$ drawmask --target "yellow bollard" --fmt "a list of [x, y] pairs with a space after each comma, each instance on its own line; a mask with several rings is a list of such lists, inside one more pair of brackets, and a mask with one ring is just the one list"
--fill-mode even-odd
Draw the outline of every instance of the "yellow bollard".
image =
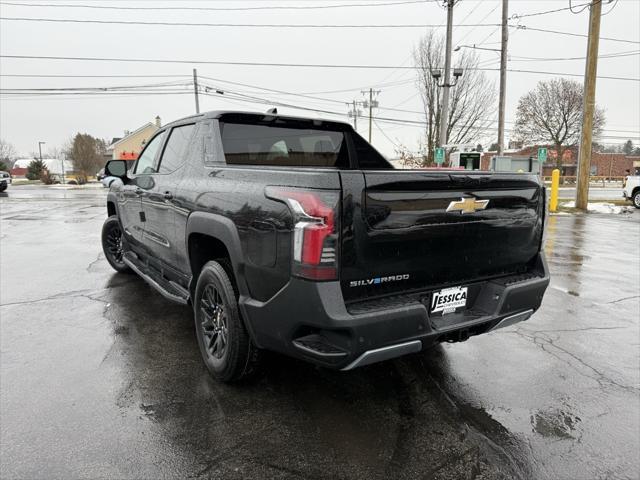
[[551, 190], [549, 206], [549, 212], [556, 212], [558, 204], [559, 182], [560, 173], [559, 169], [554, 169], [552, 172]]

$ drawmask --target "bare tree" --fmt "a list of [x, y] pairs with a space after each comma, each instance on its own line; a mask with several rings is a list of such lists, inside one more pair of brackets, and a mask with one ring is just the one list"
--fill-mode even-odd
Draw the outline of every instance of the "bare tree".
[[12, 144], [4, 140], [0, 139], [0, 163], [3, 164], [5, 168], [0, 168], [0, 170], [9, 169], [11, 168], [17, 156], [16, 150]]
[[103, 161], [100, 151], [101, 146], [99, 141], [95, 138], [88, 134], [82, 134], [78, 133], [71, 141], [67, 153], [67, 155], [72, 162], [75, 171], [80, 180], [86, 181], [87, 177], [95, 174], [102, 165]]
[[[446, 135], [448, 144], [475, 143], [481, 138], [486, 137], [487, 128], [497, 120], [497, 113], [493, 114], [496, 97], [494, 82], [490, 81], [482, 71], [478, 70], [478, 55], [470, 50], [463, 50], [458, 58], [456, 67], [463, 68], [464, 72], [450, 92], [450, 102]], [[432, 31], [422, 38], [414, 51], [414, 61], [418, 71], [418, 85], [423, 103], [426, 121], [425, 143], [427, 164], [433, 162], [434, 149], [437, 144], [441, 113], [441, 99], [442, 89], [438, 85], [438, 80], [433, 78], [432, 71], [441, 69], [444, 63], [444, 38]]]
[[410, 150], [405, 145], [401, 143], [395, 149], [395, 153], [401, 164], [407, 167], [414, 168], [418, 168], [424, 166], [427, 162], [427, 158], [421, 144], [418, 152], [414, 152]]
[[[542, 81], [537, 84], [536, 88], [520, 98], [517, 109], [514, 133], [517, 138], [528, 144], [550, 144], [554, 146], [557, 166], [561, 168], [563, 156], [567, 149], [576, 145], [579, 141], [582, 121], [583, 87], [579, 82], [565, 79], [553, 79], [546, 81]], [[605, 123], [604, 109], [596, 107], [593, 126], [593, 139], [599, 138]]]

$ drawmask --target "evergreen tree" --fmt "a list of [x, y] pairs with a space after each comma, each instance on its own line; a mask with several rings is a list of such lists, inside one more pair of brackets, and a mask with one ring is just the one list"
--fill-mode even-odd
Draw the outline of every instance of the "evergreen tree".
[[27, 180], [40, 180], [44, 172], [48, 172], [46, 165], [42, 160], [38, 159], [34, 159], [28, 166], [26, 176]]

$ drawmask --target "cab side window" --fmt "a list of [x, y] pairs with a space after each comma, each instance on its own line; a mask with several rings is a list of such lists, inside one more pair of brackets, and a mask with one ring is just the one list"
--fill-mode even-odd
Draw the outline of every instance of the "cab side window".
[[185, 159], [193, 132], [195, 124], [191, 124], [175, 127], [172, 129], [165, 146], [159, 168], [158, 173], [171, 173], [184, 163]]
[[166, 131], [162, 131], [151, 140], [141, 154], [136, 164], [134, 174], [149, 174], [156, 173], [156, 165], [155, 161], [158, 152], [163, 142], [163, 140], [166, 134]]

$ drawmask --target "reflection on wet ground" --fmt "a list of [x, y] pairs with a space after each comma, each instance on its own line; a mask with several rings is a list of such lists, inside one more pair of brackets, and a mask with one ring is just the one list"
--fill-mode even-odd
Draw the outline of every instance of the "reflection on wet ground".
[[0, 413], [1, 429], [0, 475], [4, 478], [154, 478], [161, 477], [248, 478], [516, 478], [636, 478], [640, 467], [640, 329], [639, 214], [615, 218], [596, 215], [551, 217], [546, 249], [554, 280], [541, 310], [528, 322], [459, 344], [443, 345], [423, 353], [345, 373], [328, 371], [275, 355], [267, 356], [264, 374], [253, 383], [229, 387], [212, 381], [200, 361], [189, 309], [169, 303], [134, 276], [113, 274], [99, 252], [99, 229], [104, 216], [103, 191], [86, 198], [67, 193], [67, 198], [4, 198], [0, 200], [2, 246], [0, 327], [1, 371]]

